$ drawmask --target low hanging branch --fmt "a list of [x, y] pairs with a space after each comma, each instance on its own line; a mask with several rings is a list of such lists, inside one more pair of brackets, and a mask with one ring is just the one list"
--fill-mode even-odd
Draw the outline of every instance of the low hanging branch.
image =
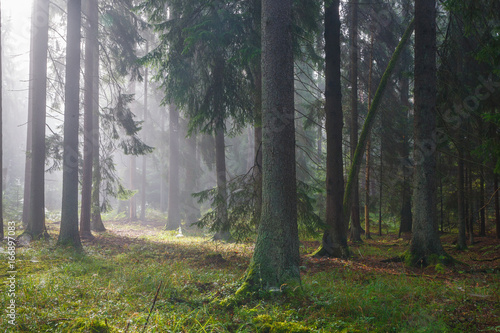
[[367, 144], [368, 138], [374, 123], [380, 103], [388, 81], [393, 71], [405, 44], [413, 32], [414, 26], [414, 20], [412, 20], [404, 33], [389, 62], [380, 82], [367, 115], [360, 135], [358, 144], [356, 148], [347, 182], [343, 200], [344, 223], [347, 225], [349, 224], [350, 215], [352, 203], [351, 193], [354, 179], [359, 173], [364, 152]]

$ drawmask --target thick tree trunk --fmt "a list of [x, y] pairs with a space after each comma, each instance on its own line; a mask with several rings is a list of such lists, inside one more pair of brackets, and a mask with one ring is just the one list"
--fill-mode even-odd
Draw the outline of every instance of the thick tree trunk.
[[262, 85], [263, 163], [262, 214], [254, 252], [246, 276], [245, 282], [238, 293], [253, 289], [267, 290], [300, 283], [299, 265], [300, 261], [297, 222], [295, 161], [294, 96], [292, 37], [292, 1], [262, 0]]
[[327, 230], [324, 232], [320, 249], [314, 254], [315, 256], [348, 257], [349, 253], [346, 234], [346, 225], [344, 221], [343, 206], [342, 202], [344, 193], [342, 138], [343, 118], [341, 97], [340, 50], [340, 29], [339, 0], [334, 0], [326, 6], [325, 13], [325, 104], [327, 141], [326, 182], [326, 218]]
[[[358, 45], [357, 41], [358, 37], [358, 5], [357, 0], [352, 0], [350, 3], [350, 11], [351, 15], [349, 24], [350, 48], [350, 82], [351, 88], [350, 95], [351, 117], [350, 140], [350, 148], [351, 162], [352, 162], [358, 142], [358, 86], [357, 82], [358, 74]], [[351, 215], [351, 226], [350, 239], [354, 242], [361, 242], [360, 232], [361, 226], [360, 227], [359, 188], [359, 179], [358, 175], [355, 175], [353, 181]]]
[[97, 16], [93, 12], [96, 8], [91, 4], [96, 0], [86, 0], [86, 15], [87, 19], [85, 27], [85, 59], [84, 64], [85, 68], [84, 85], [84, 133], [82, 182], [81, 199], [80, 232], [81, 239], [93, 239], [91, 232], [91, 205], [92, 183], [93, 151], [93, 135], [94, 95], [93, 91], [94, 85], [94, 57], [95, 45], [97, 42], [97, 36], [95, 33], [94, 25], [97, 25], [97, 22], [92, 20]]
[[48, 40], [49, 0], [37, 0], [34, 4], [33, 18], [32, 20], [33, 48], [31, 55], [33, 63], [33, 72], [31, 76], [33, 87], [31, 104], [32, 114], [32, 132], [31, 136], [32, 140], [31, 161], [31, 176], [28, 221], [26, 232], [31, 235], [35, 239], [46, 235], [45, 222], [45, 157], [46, 153], [45, 148], [46, 104], [47, 57]]
[[437, 93], [436, 84], [436, 6], [435, 0], [417, 0], [415, 4], [415, 77], [414, 91], [415, 109], [414, 127], [415, 153], [415, 162], [413, 208], [414, 215], [413, 230], [408, 263], [412, 265], [425, 265], [429, 264], [433, 255], [441, 256], [445, 255], [439, 236], [438, 227], [436, 219], [436, 151], [435, 142], [431, 141], [436, 129], [436, 97]]
[[80, 236], [78, 230], [78, 139], [79, 117], [79, 81], [80, 59], [80, 38], [81, 16], [81, 0], [69, 0], [67, 7], [68, 18], [66, 64], [65, 93], [64, 132], [63, 175], [63, 186], [61, 220], [61, 226], [58, 243], [62, 245], [71, 245], [76, 248], [81, 248]]
[[467, 249], [466, 240], [466, 229], [464, 199], [464, 173], [463, 152], [461, 147], [457, 147], [458, 149], [458, 157], [457, 176], [458, 174], [457, 183], [457, 196], [458, 202], [457, 206], [458, 214], [458, 240], [457, 245], [458, 249], [463, 250]]
[[230, 230], [230, 226], [228, 221], [227, 204], [227, 183], [226, 174], [225, 151], [225, 142], [223, 125], [221, 123], [216, 130], [215, 139], [216, 167], [217, 194], [216, 203], [216, 214], [218, 222], [218, 229], [219, 229], [213, 237], [213, 240], [219, 240], [228, 241], [231, 239]]
[[[93, 102], [93, 174], [92, 199], [91, 197], [92, 203], [91, 230], [99, 232], [102, 232], [106, 230], [102, 221], [101, 213], [100, 198], [101, 177], [100, 162], [100, 149], [99, 144], [100, 140], [99, 111], [99, 45], [95, 43], [94, 58], [93, 95], [94, 93]], [[91, 1], [91, 5], [94, 6], [93, 15], [97, 15], [93, 19], [98, 22], [97, 13], [98, 15], [97, 1]]]
[[[256, 196], [255, 200], [254, 223], [256, 227], [259, 225], [261, 219], [262, 203], [262, 77], [261, 59], [260, 55], [255, 58], [252, 68], [253, 68], [254, 86], [254, 145], [253, 175], [255, 187], [254, 189]], [[260, 48], [261, 44], [260, 28], [261, 30], [261, 0], [253, 0], [253, 20], [254, 30], [256, 30], [255, 46]]]
[[255, 124], [254, 133], [254, 138], [255, 158], [254, 165], [253, 174], [255, 185], [255, 194], [256, 192], [255, 206], [254, 219], [256, 226], [260, 223], [261, 218], [262, 204], [262, 128], [259, 120], [259, 124]]
[[[404, 233], [411, 233], [412, 229], [412, 222], [411, 199], [412, 194], [411, 187], [411, 181], [413, 168], [410, 165], [410, 149], [409, 138], [410, 136], [409, 129], [405, 122], [403, 129], [403, 137], [400, 146], [401, 170], [402, 168], [403, 179], [401, 200], [400, 225], [398, 237], [400, 237]], [[407, 119], [411, 106], [409, 99], [409, 90], [410, 80], [406, 73], [410, 70], [411, 62], [410, 48], [409, 45], [404, 45], [401, 56], [401, 70], [399, 78], [400, 86], [400, 99], [403, 111]], [[409, 18], [412, 16], [409, 0], [405, 0], [403, 3], [403, 16]]]
[[179, 187], [179, 119], [179, 112], [174, 104], [170, 104], [169, 109], [169, 178], [168, 185], [169, 183], [168, 196], [168, 217], [165, 229], [168, 230], [173, 230], [179, 227], [181, 223], [180, 212]]

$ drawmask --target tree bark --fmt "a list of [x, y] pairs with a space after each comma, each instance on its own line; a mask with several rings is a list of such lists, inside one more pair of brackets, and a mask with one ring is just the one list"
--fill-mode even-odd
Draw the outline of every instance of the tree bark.
[[481, 164], [480, 173], [480, 196], [479, 200], [480, 216], [480, 236], [485, 237], [486, 235], [486, 220], [485, 209], [486, 211], [485, 202], [485, 186], [484, 173], [484, 169], [482, 165]]
[[[366, 150], [366, 157], [365, 180], [365, 239], [371, 239], [370, 228], [369, 203], [370, 205], [370, 165], [371, 161], [370, 157], [371, 153], [371, 141], [369, 137]], [[372, 108], [371, 107], [372, 99], [372, 86], [373, 52], [374, 34], [372, 31], [370, 39], [370, 56], [368, 84], [368, 109]]]
[[[259, 225], [261, 219], [262, 203], [262, 78], [261, 57], [259, 54], [254, 60], [253, 64], [254, 90], [254, 148], [253, 175], [255, 187], [254, 190], [256, 194], [255, 202], [254, 223], [256, 227]], [[261, 0], [253, 0], [253, 20], [254, 30], [256, 30], [255, 44], [256, 48], [261, 46], [261, 34], [259, 30], [261, 29]]]
[[94, 238], [91, 232], [91, 206], [92, 184], [93, 150], [93, 133], [94, 95], [93, 91], [94, 85], [94, 57], [95, 45], [97, 42], [97, 37], [95, 27], [98, 23], [92, 20], [97, 16], [92, 12], [96, 9], [92, 3], [96, 0], [86, 0], [86, 14], [87, 20], [84, 28], [86, 37], [85, 42], [85, 57], [84, 64], [85, 68], [84, 85], [84, 131], [82, 183], [81, 198], [80, 235], [81, 239], [92, 239]]
[[457, 196], [458, 202], [457, 206], [458, 214], [458, 240], [457, 245], [458, 249], [463, 250], [467, 249], [466, 240], [466, 229], [464, 199], [464, 171], [463, 152], [461, 147], [457, 147], [458, 152], [458, 156], [457, 175], [458, 175], [457, 182]]
[[[160, 151], [160, 211], [163, 212], [165, 211], [165, 178], [168, 178], [165, 174], [165, 147], [162, 146]], [[161, 138], [165, 136], [165, 116], [164, 112], [161, 112], [160, 117]]]
[[230, 232], [230, 227], [228, 219], [227, 206], [227, 184], [226, 173], [225, 150], [225, 142], [223, 125], [221, 124], [216, 128], [215, 141], [216, 165], [217, 197], [216, 200], [216, 214], [218, 226], [218, 230], [212, 240], [218, 240], [229, 241], [231, 237]]
[[473, 180], [472, 163], [470, 162], [471, 158], [470, 154], [468, 152], [467, 157], [469, 162], [466, 162], [468, 173], [467, 185], [468, 189], [467, 191], [468, 195], [467, 194], [468, 200], [468, 207], [469, 215], [468, 213], [469, 227], [469, 241], [470, 245], [474, 245], [474, 222], [475, 218], [474, 207], [474, 200], [473, 185], [472, 187]]
[[180, 212], [179, 189], [179, 112], [174, 104], [170, 104], [169, 109], [169, 177], [168, 200], [168, 217], [165, 229], [168, 230], [173, 230], [179, 227], [181, 223]]
[[414, 121], [415, 163], [413, 205], [414, 218], [413, 223], [413, 230], [408, 263], [412, 265], [426, 265], [430, 263], [433, 255], [441, 256], [445, 255], [439, 236], [436, 214], [436, 148], [435, 143], [432, 139], [436, 129], [436, 97], [437, 93], [436, 82], [436, 0], [416, 0], [415, 5], [415, 78], [414, 89], [415, 111]]
[[[141, 191], [141, 209], [140, 220], [145, 221], [146, 219], [146, 201], [147, 179], [147, 156], [145, 153], [142, 157], [142, 168]], [[147, 66], [144, 70], [144, 118], [144, 123], [146, 127], [148, 123], [147, 117], [148, 119], [148, 70]], [[149, 44], [146, 40], [146, 55], [149, 51]], [[144, 133], [144, 142], [146, 142], [147, 136], [147, 129]]]
[[[129, 182], [130, 190], [136, 192], [129, 198], [129, 221], [137, 221], [137, 195], [136, 197], [137, 183], [136, 179], [137, 174], [136, 170], [137, 166], [136, 156], [132, 154], [129, 157]], [[130, 80], [129, 83], [128, 90], [130, 94], [135, 96], [136, 90], [136, 82]]]
[[366, 157], [365, 180], [365, 205], [364, 209], [365, 227], [365, 238], [367, 239], [371, 239], [370, 228], [369, 203], [370, 205], [370, 159], [371, 141], [369, 140], [367, 144], [366, 153]]
[[349, 256], [346, 232], [346, 225], [344, 221], [343, 206], [342, 202], [344, 193], [342, 139], [343, 117], [341, 95], [341, 79], [340, 68], [341, 64], [340, 53], [340, 27], [339, 0], [324, 3], [328, 4], [325, 11], [325, 103], [327, 145], [326, 170], [326, 219], [327, 229], [323, 235], [321, 248], [313, 255], [320, 256], [340, 257], [344, 258]]
[[379, 181], [379, 209], [378, 228], [378, 232], [379, 236], [382, 236], [382, 212], [383, 192], [383, 156], [384, 150], [383, 139], [381, 138], [380, 154]]
[[[28, 226], [30, 203], [32, 163], [32, 135], [33, 131], [32, 127], [33, 123], [32, 119], [33, 115], [33, 111], [32, 104], [33, 106], [34, 86], [33, 81], [34, 65], [35, 61], [33, 51], [34, 53], [34, 46], [35, 34], [32, 26], [32, 30], [30, 38], [30, 55], [29, 72], [28, 105], [27, 135], [26, 146], [25, 171], [23, 201], [23, 208], [22, 223], [25, 230]], [[32, 19], [36, 14], [37, 2], [35, 1], [32, 7]]]
[[[93, 93], [93, 132], [93, 174], [92, 199], [91, 197], [92, 203], [91, 230], [98, 232], [107, 231], [102, 221], [100, 199], [101, 176], [100, 163], [100, 144], [99, 99], [99, 45], [95, 43], [94, 58]], [[95, 17], [93, 18], [95, 22], [98, 22], [98, 2], [94, 0], [90, 3], [95, 8], [92, 12]], [[94, 29], [98, 28], [97, 24]]]
[[414, 25], [412, 21], [407, 28], [393, 54], [382, 77], [365, 120], [359, 139], [353, 159], [347, 182], [343, 199], [343, 208], [345, 224], [348, 225], [352, 203], [351, 198], [355, 178], [359, 173], [361, 165], [363, 154], [365, 152], [369, 134], [373, 126], [381, 100], [389, 79], [400, 55], [404, 45], [411, 35]]
[[200, 210], [195, 201], [192, 197], [191, 194], [195, 192], [196, 185], [196, 181], [199, 176], [199, 164], [196, 153], [196, 138], [193, 133], [187, 140], [187, 150], [188, 148], [186, 159], [186, 181], [185, 186], [187, 194], [186, 203], [184, 206], [187, 224], [189, 225], [196, 222], [200, 216]]
[[[410, 165], [410, 147], [409, 140], [410, 136], [409, 129], [405, 122], [403, 129], [403, 137], [400, 146], [400, 151], [401, 167], [403, 176], [401, 208], [400, 217], [401, 218], [398, 239], [402, 233], [411, 233], [412, 229], [412, 218], [411, 201], [412, 193], [411, 188], [412, 168]], [[401, 69], [399, 78], [400, 86], [400, 100], [402, 105], [402, 109], [405, 114], [405, 120], [407, 119], [411, 106], [409, 99], [410, 81], [409, 77], [405, 74], [411, 69], [411, 61], [410, 46], [406, 44], [403, 48], [401, 56]], [[412, 17], [410, 1], [406, 0], [403, 3], [403, 16], [409, 18]]]
[[67, 21], [67, 40], [66, 63], [65, 94], [64, 129], [63, 176], [63, 186], [61, 220], [61, 226], [58, 243], [62, 245], [70, 245], [76, 248], [81, 248], [80, 236], [78, 230], [78, 139], [79, 117], [79, 95], [80, 47], [81, 7], [81, 0], [68, 0], [67, 9], [68, 16]]
[[297, 219], [295, 156], [294, 101], [294, 77], [292, 43], [292, 1], [262, 0], [262, 86], [263, 162], [262, 213], [254, 253], [243, 285], [237, 293], [241, 293], [253, 289], [267, 290], [300, 283], [299, 265], [300, 263]]
[[[350, 82], [351, 86], [350, 95], [351, 117], [350, 140], [350, 148], [351, 162], [352, 162], [358, 142], [358, 86], [357, 82], [358, 76], [358, 45], [357, 41], [358, 35], [358, 4], [357, 0], [351, 0], [350, 5], [350, 10], [351, 12], [349, 32], [350, 42]], [[361, 242], [360, 230], [359, 193], [359, 179], [358, 175], [355, 175], [353, 181], [351, 215], [351, 226], [350, 239], [354, 242]]]
[[47, 55], [48, 41], [49, 0], [37, 0], [34, 4], [34, 8], [32, 22], [33, 46], [31, 57], [33, 64], [31, 79], [33, 86], [31, 104], [32, 113], [31, 154], [31, 176], [28, 221], [26, 232], [35, 239], [46, 235], [45, 220], [45, 159], [46, 155], [45, 144], [46, 106]]
[[496, 234], [496, 238], [500, 240], [500, 210], [499, 189], [498, 175], [494, 172], [494, 204], [495, 214]]
[[[129, 176], [130, 190], [135, 191], [136, 189], [136, 156], [134, 155], [130, 155], [129, 158]], [[135, 192], [129, 200], [129, 220], [132, 221], [136, 221], [137, 219], [137, 209], [136, 194]]]
[[[0, 86], [0, 171], [3, 171], [3, 129], [2, 124], [3, 126], [2, 119], [3, 114], [2, 99], [3, 95], [2, 92], [4, 87]], [[0, 241], [2, 241], [4, 237], [3, 209], [3, 172], [0, 172]], [[3, 82], [2, 69], [2, 44], [1, 33], [0, 35], [0, 82]], [[0, 32], [1, 30], [1, 5], [0, 3]]]

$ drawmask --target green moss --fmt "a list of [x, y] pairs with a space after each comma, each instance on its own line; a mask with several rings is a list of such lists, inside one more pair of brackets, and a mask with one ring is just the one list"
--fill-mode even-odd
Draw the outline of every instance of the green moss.
[[410, 250], [407, 250], [401, 257], [403, 262], [408, 266], [419, 267], [426, 267], [430, 265], [436, 265], [436, 269], [438, 270], [443, 268], [443, 266], [447, 266], [451, 265], [455, 263], [455, 261], [452, 257], [445, 253], [441, 254], [433, 254], [422, 256], [412, 254]]
[[90, 321], [88, 319], [80, 318], [75, 319], [69, 329], [73, 332], [97, 333], [110, 333], [114, 331], [111, 327], [109, 327], [105, 321], [95, 319]]
[[254, 322], [258, 327], [261, 332], [276, 333], [307, 333], [311, 331], [310, 329], [305, 326], [301, 323], [295, 322], [287, 322], [273, 321], [272, 317], [268, 315], [260, 315], [254, 318]]

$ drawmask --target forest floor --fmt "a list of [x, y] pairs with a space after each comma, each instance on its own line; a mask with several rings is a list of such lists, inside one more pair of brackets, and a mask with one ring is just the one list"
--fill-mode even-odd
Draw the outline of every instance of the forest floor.
[[[94, 240], [84, 242], [84, 254], [56, 246], [58, 224], [47, 224], [51, 238], [48, 242], [39, 241], [17, 248], [15, 293], [16, 323], [11, 325], [5, 311], [0, 315], [0, 331], [4, 332], [500, 332], [500, 241], [491, 236], [475, 238], [475, 244], [465, 251], [458, 252], [453, 244], [457, 235], [443, 234], [442, 239], [445, 251], [460, 262], [452, 266], [435, 265], [422, 268], [407, 268], [403, 263], [386, 260], [398, 256], [408, 249], [409, 240], [391, 235], [377, 236], [358, 244], [349, 243], [352, 254], [350, 260], [332, 259], [316, 259], [309, 256], [319, 245], [318, 241], [306, 240], [301, 241], [301, 257], [302, 287], [291, 290], [250, 296], [236, 305], [222, 306], [220, 301], [236, 293], [251, 257], [254, 245], [215, 243], [197, 230], [183, 230], [184, 237], [175, 237], [178, 231], [163, 231], [161, 221], [139, 222], [107, 221], [107, 232], [97, 234]], [[8, 276], [5, 243], [2, 243], [0, 268], [4, 281]], [[11, 299], [4, 284], [0, 299], [4, 309]]]

